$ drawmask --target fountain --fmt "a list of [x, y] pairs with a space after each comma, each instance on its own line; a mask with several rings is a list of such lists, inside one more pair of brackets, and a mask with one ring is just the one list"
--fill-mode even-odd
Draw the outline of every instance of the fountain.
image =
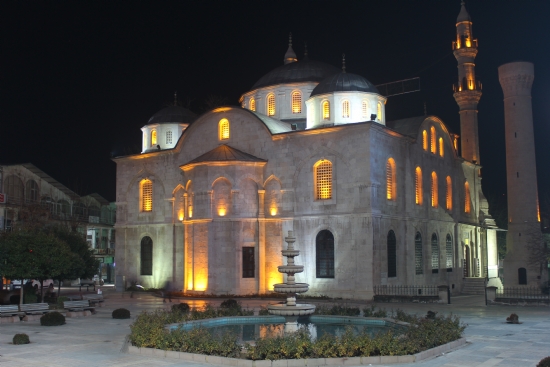
[[293, 231], [288, 231], [288, 236], [284, 239], [287, 244], [287, 249], [281, 251], [283, 256], [287, 258], [287, 265], [278, 266], [279, 273], [287, 274], [287, 279], [286, 283], [274, 284], [274, 292], [279, 293], [288, 294], [286, 302], [268, 305], [268, 314], [282, 316], [286, 319], [284, 328], [285, 332], [294, 332], [298, 330], [298, 317], [310, 315], [315, 312], [315, 305], [309, 304], [296, 304], [296, 298], [297, 294], [307, 292], [309, 287], [308, 283], [295, 283], [295, 274], [303, 272], [303, 265], [296, 265], [294, 261], [295, 257], [299, 256], [301, 251], [294, 249], [294, 243], [296, 239], [293, 235]]

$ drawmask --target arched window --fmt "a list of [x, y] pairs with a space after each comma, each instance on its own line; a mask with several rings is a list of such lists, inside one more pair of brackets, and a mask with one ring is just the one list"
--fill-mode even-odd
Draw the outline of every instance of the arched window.
[[99, 207], [95, 206], [91, 206], [88, 208], [88, 212], [89, 216], [99, 217], [100, 215], [100, 211]]
[[334, 278], [334, 236], [330, 231], [326, 230], [322, 230], [317, 234], [316, 239], [316, 278]]
[[172, 144], [173, 140], [173, 134], [171, 130], [170, 130], [166, 132], [166, 142], [167, 146], [168, 144]]
[[450, 176], [447, 176], [446, 179], [446, 209], [448, 210], [452, 210], [452, 184]]
[[527, 285], [527, 273], [526, 268], [518, 268], [518, 284], [521, 285]]
[[302, 97], [301, 92], [297, 91], [296, 91], [291, 94], [291, 104], [292, 113], [294, 114], [298, 114], [302, 112]]
[[267, 97], [267, 115], [270, 116], [274, 116], [276, 111], [275, 96], [274, 94], [269, 94]]
[[437, 147], [436, 144], [436, 132], [435, 127], [432, 126], [430, 129], [430, 152], [434, 154], [436, 154]]
[[419, 275], [423, 274], [423, 260], [422, 241], [422, 237], [421, 235], [418, 231], [415, 236], [415, 275]]
[[435, 208], [438, 206], [438, 182], [437, 175], [434, 170], [431, 175], [431, 206]]
[[329, 120], [330, 118], [330, 105], [329, 101], [323, 101], [322, 104], [322, 109], [323, 119], [325, 120]]
[[396, 173], [395, 162], [393, 158], [389, 158], [387, 162], [386, 171], [387, 196], [388, 201], [389, 200], [395, 200], [396, 196]]
[[225, 140], [229, 139], [230, 135], [230, 127], [229, 122], [228, 120], [224, 118], [219, 121], [219, 139], [221, 140]]
[[70, 215], [71, 213], [71, 207], [69, 203], [65, 200], [59, 200], [57, 204], [58, 204], [58, 209], [59, 207], [58, 213], [63, 214], [66, 216]]
[[346, 100], [342, 102], [342, 117], [345, 118], [349, 118], [350, 116], [350, 102]]
[[388, 274], [388, 278], [396, 277], [396, 268], [397, 270], [396, 263], [397, 258], [396, 245], [396, 237], [394, 231], [390, 230], [387, 237], [387, 256], [388, 268], [387, 270]]
[[453, 266], [453, 253], [452, 238], [450, 234], [447, 234], [446, 239], [446, 265], [447, 271], [448, 271], [452, 270]]
[[465, 182], [464, 187], [465, 195], [464, 212], [466, 213], [470, 213], [470, 194], [469, 183], [467, 182]]
[[143, 179], [140, 183], [140, 188], [141, 206], [140, 208], [141, 212], [151, 212], [152, 210], [152, 204], [153, 204], [152, 200], [153, 196], [152, 187], [152, 183], [153, 182], [148, 179]]
[[148, 235], [142, 238], [140, 252], [141, 268], [140, 275], [153, 275], [153, 241]]
[[256, 103], [254, 98], [251, 98], [249, 104], [251, 112], [252, 111], [256, 111]]
[[362, 117], [364, 118], [368, 118], [368, 102], [367, 100], [363, 100], [362, 103]]
[[324, 200], [332, 198], [332, 164], [329, 160], [322, 160], [317, 162], [314, 166], [315, 190], [315, 196], [316, 200]]
[[437, 234], [433, 233], [431, 239], [431, 247], [432, 257], [431, 261], [432, 273], [438, 273], [439, 269], [439, 247]]
[[439, 139], [439, 153], [440, 157], [444, 157], [444, 144], [443, 139], [441, 136]]
[[416, 167], [415, 174], [415, 203], [418, 205], [422, 205], [423, 201], [423, 197], [422, 178], [422, 172], [420, 167]]
[[157, 145], [157, 132], [156, 130], [152, 130], [151, 133], [151, 146]]
[[6, 178], [4, 188], [6, 191], [8, 203], [15, 203], [19, 204], [23, 202], [24, 196], [24, 188], [23, 183], [20, 178], [14, 175], [11, 175]]
[[55, 213], [56, 208], [55, 207], [55, 203], [50, 196], [46, 196], [41, 199], [41, 206], [44, 208], [48, 209], [50, 212], [51, 213]]
[[32, 179], [28, 181], [27, 180], [25, 194], [26, 200], [27, 202], [36, 203], [38, 202], [39, 198], [39, 193], [38, 184]]
[[382, 111], [382, 104], [379, 102], [377, 105], [377, 117], [378, 121], [382, 121], [383, 120]]
[[423, 130], [422, 135], [422, 144], [423, 150], [427, 151], [428, 150], [428, 146], [427, 131], [425, 130]]

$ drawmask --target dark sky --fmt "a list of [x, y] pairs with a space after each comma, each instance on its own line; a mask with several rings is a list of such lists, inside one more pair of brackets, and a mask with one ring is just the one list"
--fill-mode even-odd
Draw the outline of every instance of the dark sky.
[[[141, 146], [141, 128], [153, 114], [171, 101], [176, 90], [179, 98], [195, 112], [203, 112], [208, 95], [224, 96], [233, 105], [263, 75], [282, 64], [289, 32], [293, 33], [295, 52], [302, 57], [306, 40], [310, 58], [340, 66], [342, 53], [346, 54], [347, 71], [361, 75], [375, 84], [379, 84], [417, 76], [421, 77], [422, 92], [390, 98], [387, 104], [387, 119], [410, 117], [423, 114], [425, 102], [429, 114], [437, 115], [455, 132], [459, 132], [458, 108], [453, 98], [451, 85], [457, 80], [456, 62], [450, 48], [455, 36], [455, 21], [460, 9], [460, 0], [301, 1], [47, 1], [1, 1], [0, 6], [0, 164], [31, 162], [62, 183], [81, 194], [97, 192], [109, 200], [115, 200], [115, 166], [110, 157], [139, 151]], [[539, 191], [549, 193], [550, 174], [546, 168], [550, 155], [545, 146], [550, 140], [550, 108], [548, 86], [550, 82], [550, 0], [471, 0], [466, 3], [474, 24], [474, 36], [480, 41], [475, 73], [483, 84], [483, 94], [479, 107], [480, 145], [486, 195], [503, 195], [506, 186], [502, 93], [498, 81], [497, 67], [504, 63], [521, 60], [535, 62], [533, 97]]]

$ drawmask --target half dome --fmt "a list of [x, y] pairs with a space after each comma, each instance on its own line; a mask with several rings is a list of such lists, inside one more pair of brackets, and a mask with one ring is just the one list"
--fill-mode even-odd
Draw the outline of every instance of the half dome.
[[355, 74], [340, 72], [324, 79], [314, 88], [311, 94], [311, 97], [318, 95], [336, 92], [351, 92], [356, 91], [361, 92], [380, 93], [373, 84], [363, 77]]

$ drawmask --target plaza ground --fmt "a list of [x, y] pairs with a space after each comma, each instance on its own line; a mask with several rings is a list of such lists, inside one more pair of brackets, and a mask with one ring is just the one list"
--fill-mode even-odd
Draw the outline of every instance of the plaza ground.
[[[170, 307], [171, 303], [163, 303], [161, 299], [150, 294], [136, 293], [132, 299], [129, 293], [119, 293], [104, 287], [105, 306], [97, 309], [97, 314], [87, 317], [67, 318], [67, 324], [59, 327], [44, 327], [37, 321], [8, 324], [0, 324], [0, 367], [42, 366], [178, 366], [210, 366], [202, 363], [183, 362], [172, 359], [145, 357], [121, 352], [134, 317], [143, 311]], [[411, 313], [424, 314], [429, 310], [445, 314], [452, 313], [458, 315], [467, 326], [465, 333], [469, 345], [432, 359], [413, 364], [400, 364], [399, 366], [445, 367], [472, 366], [510, 366], [523, 367], [534, 366], [543, 358], [550, 355], [550, 308], [542, 306], [484, 306], [484, 296], [465, 295], [452, 298], [452, 304], [377, 304], [388, 310], [399, 308]], [[217, 306], [224, 299], [176, 299], [172, 302], [186, 302], [193, 306], [200, 306], [207, 302]], [[133, 319], [125, 320], [113, 320], [110, 312], [119, 307], [130, 309]], [[257, 299], [239, 299], [244, 307], [258, 309], [272, 301]], [[17, 333], [29, 334], [31, 345], [12, 345], [12, 338]], [[505, 319], [513, 312], [519, 314], [520, 325], [506, 324]], [[367, 302], [345, 302], [364, 308]], [[63, 293], [71, 291], [64, 289]]]

